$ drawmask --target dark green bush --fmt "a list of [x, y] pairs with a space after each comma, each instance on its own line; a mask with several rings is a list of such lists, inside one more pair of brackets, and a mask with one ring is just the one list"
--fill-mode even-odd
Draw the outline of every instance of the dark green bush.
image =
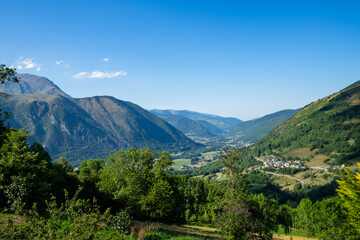
[[160, 235], [160, 234], [152, 232], [148, 233], [146, 233], [144, 237], [144, 240], [160, 240], [162, 239]]
[[120, 211], [113, 217], [110, 223], [111, 228], [123, 234], [125, 234], [127, 235], [131, 233], [131, 229], [134, 224], [133, 218], [131, 217], [127, 211]]

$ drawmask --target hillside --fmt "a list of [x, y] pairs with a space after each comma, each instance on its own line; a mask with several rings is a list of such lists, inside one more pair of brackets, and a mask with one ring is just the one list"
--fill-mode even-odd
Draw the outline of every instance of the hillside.
[[153, 113], [153, 114], [160, 115], [179, 115], [190, 119], [196, 121], [205, 121], [210, 123], [216, 127], [224, 131], [226, 131], [230, 129], [237, 124], [242, 122], [242, 121], [236, 118], [228, 117], [223, 117], [215, 115], [207, 114], [196, 112], [185, 110], [164, 110], [154, 109], [149, 111]]
[[239, 140], [250, 142], [256, 142], [264, 137], [280, 124], [288, 119], [301, 109], [295, 110], [284, 110], [270, 114], [260, 118], [253, 120], [243, 122], [238, 124], [228, 131], [227, 135], [229, 137], [233, 137]]
[[337, 165], [345, 163], [360, 156], [360, 81], [359, 81], [336, 93], [305, 106], [302, 110], [280, 125], [268, 135], [253, 146], [255, 153], [263, 155], [270, 154], [281, 156], [287, 158], [299, 158], [308, 159], [312, 162], [315, 161], [320, 164], [328, 163]]
[[173, 126], [181, 131], [188, 137], [192, 139], [205, 138], [212, 138], [224, 132], [213, 125], [212, 124], [205, 121], [199, 122], [201, 121], [195, 121], [185, 117], [178, 115], [164, 115], [158, 114], [158, 116]]
[[17, 74], [18, 80], [19, 78], [19, 83], [15, 83], [9, 82], [0, 86], [0, 91], [3, 92], [18, 94], [40, 94], [59, 95], [65, 97], [70, 97], [70, 96], [61, 90], [58, 86], [48, 79], [44, 77], [39, 76], [30, 74]]
[[89, 158], [101, 158], [118, 149], [126, 149], [130, 147], [142, 148], [147, 147], [153, 150], [178, 150], [199, 146], [179, 131], [161, 119], [138, 106], [132, 103], [118, 100], [111, 97], [96, 97], [80, 99], [67, 98], [59, 95], [25, 94], [3, 94], [6, 96], [0, 98], [0, 104], [4, 110], [13, 113], [9, 122], [13, 128], [27, 127], [34, 134], [29, 140], [40, 142], [51, 155], [53, 159], [64, 156], [74, 163], [78, 163]]

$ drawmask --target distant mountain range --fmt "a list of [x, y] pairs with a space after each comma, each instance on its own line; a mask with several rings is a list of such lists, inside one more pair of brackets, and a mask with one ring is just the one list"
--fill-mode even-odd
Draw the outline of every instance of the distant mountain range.
[[224, 133], [224, 131], [216, 127], [210, 123], [206, 121], [197, 121], [178, 115], [169, 115], [155, 114], [167, 122], [181, 131], [188, 137], [192, 139], [205, 138], [210, 138], [218, 136], [223, 133]]
[[263, 117], [248, 121], [243, 122], [236, 125], [231, 129], [229, 131], [227, 134], [228, 137], [233, 137], [239, 140], [250, 142], [256, 142], [264, 137], [280, 124], [288, 119], [295, 114], [301, 110], [297, 109], [295, 110], [284, 110], [267, 115]]
[[163, 115], [172, 116], [182, 116], [195, 121], [205, 121], [211, 124], [217, 128], [223, 131], [227, 131], [237, 124], [242, 122], [243, 121], [236, 118], [228, 117], [223, 117], [215, 115], [208, 114], [196, 112], [185, 110], [167, 110], [154, 109], [149, 111], [159, 116], [165, 116]]
[[339, 165], [354, 160], [359, 161], [360, 157], [360, 81], [359, 81], [336, 93], [312, 103], [306, 106], [297, 113], [276, 128], [264, 138], [253, 145], [252, 150], [256, 155], [260, 154], [263, 155], [270, 154], [287, 158], [297, 158], [307, 159], [321, 165], [325, 163]]
[[[156, 151], [162, 150], [179, 151], [200, 146], [188, 138], [180, 131], [161, 119], [135, 104], [106, 96], [75, 99], [70, 97], [48, 79], [28, 74], [19, 74], [20, 82], [17, 86], [5, 85], [2, 90], [7, 92], [0, 96], [1, 109], [13, 113], [9, 122], [13, 128], [20, 128], [25, 126], [34, 134], [29, 140], [40, 142], [54, 159], [64, 156], [75, 164], [90, 158], [104, 158], [117, 149], [124, 149], [132, 147], [142, 148], [146, 147]], [[31, 93], [29, 94], [14, 94], [14, 92], [21, 93]]]
[[226, 118], [214, 115], [188, 111], [186, 110], [164, 110], [154, 109], [149, 111], [163, 119], [181, 131], [187, 136], [195, 140], [199, 138], [210, 138], [222, 136], [234, 138], [237, 140], [254, 143], [264, 137], [276, 127], [301, 109], [293, 110], [285, 110], [270, 114], [260, 118], [244, 122], [236, 118]]

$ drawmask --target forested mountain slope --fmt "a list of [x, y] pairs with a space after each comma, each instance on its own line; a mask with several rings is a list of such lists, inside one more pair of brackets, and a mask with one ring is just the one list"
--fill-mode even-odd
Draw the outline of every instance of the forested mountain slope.
[[284, 110], [273, 113], [257, 119], [243, 122], [238, 124], [228, 131], [227, 136], [231, 137], [235, 137], [237, 139], [250, 142], [255, 142], [259, 140], [264, 137], [280, 124], [288, 119], [301, 109], [294, 110]]
[[289, 157], [294, 157], [307, 158], [311, 160], [323, 160], [329, 163], [337, 164], [341, 164], [360, 156], [360, 81], [359, 81], [336, 93], [305, 106], [302, 110], [280, 125], [273, 131], [264, 138], [254, 145], [253, 149], [257, 155], [271, 154]]
[[197, 138], [209, 138], [214, 137], [222, 133], [223, 133], [223, 131], [215, 127], [215, 126], [208, 122], [204, 121], [195, 121], [185, 117], [178, 115], [164, 115], [158, 114], [158, 116], [167, 122], [181, 131], [187, 136], [194, 139]]
[[155, 150], [178, 150], [199, 146], [189, 139], [182, 133], [158, 117], [132, 103], [118, 100], [111, 97], [96, 97], [80, 99], [69, 98], [58, 95], [32, 94], [10, 94], [4, 93], [0, 98], [0, 104], [4, 110], [13, 113], [8, 123], [15, 128], [27, 127], [34, 135], [29, 140], [41, 143], [54, 159], [63, 156], [67, 157], [71, 162], [76, 163], [89, 158], [104, 158], [117, 149], [126, 149], [132, 147], [142, 148], [146, 147]]

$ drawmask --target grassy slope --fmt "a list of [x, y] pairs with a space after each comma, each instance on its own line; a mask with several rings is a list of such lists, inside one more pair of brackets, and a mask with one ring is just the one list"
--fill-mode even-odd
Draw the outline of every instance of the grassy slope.
[[360, 81], [341, 91], [330, 96], [317, 101], [305, 107], [299, 112], [278, 127], [263, 139], [254, 145], [253, 149], [258, 153], [267, 154], [277, 154], [283, 156], [289, 156], [303, 158], [308, 158], [313, 161], [318, 158], [322, 158], [341, 159], [346, 160], [357, 157], [359, 153], [358, 148], [360, 141]]
[[231, 137], [235, 137], [238, 139], [245, 141], [255, 142], [266, 136], [270, 132], [276, 127], [288, 119], [300, 110], [298, 109], [296, 110], [285, 110], [270, 114], [258, 119], [243, 122], [235, 126], [229, 131], [227, 135]]

